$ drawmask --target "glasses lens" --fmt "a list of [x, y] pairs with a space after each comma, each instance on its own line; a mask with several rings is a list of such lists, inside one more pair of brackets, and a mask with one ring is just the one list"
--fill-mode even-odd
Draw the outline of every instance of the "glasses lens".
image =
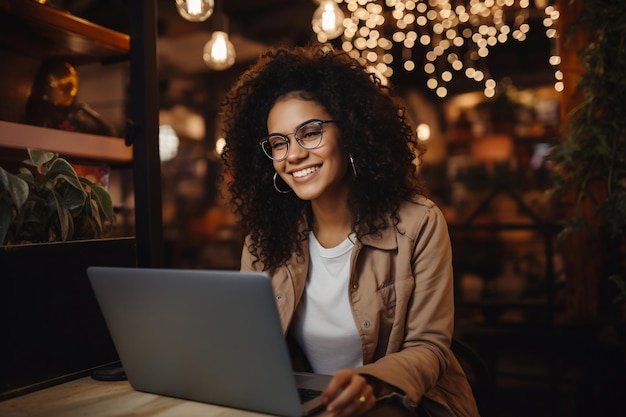
[[321, 142], [322, 136], [322, 121], [313, 121], [300, 127], [297, 131], [295, 135], [301, 146], [306, 149], [313, 149], [319, 146]]
[[288, 148], [288, 141], [281, 136], [274, 135], [267, 138], [262, 144], [263, 149], [267, 156], [273, 159], [279, 160], [284, 158], [287, 154]]

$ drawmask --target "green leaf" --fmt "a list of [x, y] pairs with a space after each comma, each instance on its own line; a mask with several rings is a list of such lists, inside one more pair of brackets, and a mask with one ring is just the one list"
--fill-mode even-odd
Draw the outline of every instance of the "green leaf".
[[87, 192], [82, 186], [80, 182], [78, 182], [78, 188], [76, 185], [76, 181], [71, 178], [64, 175], [58, 175], [52, 183], [55, 190], [60, 193], [63, 194], [65, 203], [72, 212], [78, 210], [85, 205], [89, 197]]
[[54, 191], [53, 194], [56, 203], [58, 219], [60, 224], [61, 230], [61, 240], [64, 241], [69, 240], [73, 235], [73, 231], [74, 227], [73, 223], [72, 216], [69, 209], [65, 205], [63, 200], [63, 196]]
[[64, 159], [59, 158], [52, 162], [46, 174], [46, 178], [53, 182], [55, 190], [59, 193], [62, 189], [63, 199], [66, 207], [73, 212], [78, 210], [85, 205], [88, 195], [84, 189], [78, 176], [72, 166]]
[[28, 197], [29, 191], [28, 183], [22, 179], [9, 173], [0, 167], [0, 184], [2, 187], [0, 191], [5, 190], [7, 191], [11, 198], [13, 205], [19, 210]]
[[[28, 149], [29, 156], [31, 164], [38, 167], [43, 165], [57, 157], [58, 154], [51, 152], [47, 151], [43, 151], [35, 149]], [[24, 162], [29, 162], [28, 160]]]
[[9, 173], [1, 167], [0, 168], [0, 191], [3, 190], [8, 190], [9, 188], [9, 183], [8, 176], [12, 174]]
[[23, 168], [20, 168], [17, 175], [15, 175], [29, 184], [34, 186], [35, 182], [33, 174], [29, 169], [25, 168], [21, 167]]
[[93, 199], [97, 201], [98, 208], [104, 216], [107, 221], [113, 222], [115, 218], [112, 199], [110, 195], [105, 188], [98, 184], [93, 183], [86, 179], [84, 179], [83, 182], [89, 181], [91, 189], [91, 195]]
[[96, 200], [90, 200], [90, 211], [96, 215], [89, 216], [88, 220], [96, 230], [97, 234], [99, 234], [104, 230], [104, 226], [102, 221], [102, 217], [100, 215], [101, 210]]
[[59, 158], [54, 160], [46, 173], [46, 177], [49, 179], [55, 179], [58, 177], [65, 179], [66, 181], [74, 187], [83, 190], [78, 176], [71, 164], [64, 159]]

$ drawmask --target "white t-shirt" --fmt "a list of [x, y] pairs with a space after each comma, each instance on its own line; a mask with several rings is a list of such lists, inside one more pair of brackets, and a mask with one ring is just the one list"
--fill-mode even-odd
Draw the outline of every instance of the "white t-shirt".
[[350, 256], [354, 245], [352, 235], [334, 248], [323, 248], [311, 231], [309, 237], [310, 266], [304, 294], [295, 317], [295, 337], [305, 353], [315, 373], [331, 375], [344, 368], [354, 368], [362, 365], [361, 341], [353, 317], [349, 301]]

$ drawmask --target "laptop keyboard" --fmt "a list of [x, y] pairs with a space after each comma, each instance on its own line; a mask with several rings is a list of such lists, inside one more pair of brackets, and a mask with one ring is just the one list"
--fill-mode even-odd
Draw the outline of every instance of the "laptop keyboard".
[[300, 398], [301, 403], [304, 403], [313, 399], [320, 396], [322, 393], [322, 391], [303, 388], [298, 388], [298, 391]]

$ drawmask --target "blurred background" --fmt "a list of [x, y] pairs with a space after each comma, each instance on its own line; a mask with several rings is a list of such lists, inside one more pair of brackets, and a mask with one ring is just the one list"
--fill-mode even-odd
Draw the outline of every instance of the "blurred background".
[[[403, 96], [418, 137], [428, 149], [419, 169], [427, 183], [429, 196], [441, 207], [448, 221], [453, 245], [456, 301], [456, 336], [463, 344], [458, 346], [484, 416], [587, 416], [612, 407], [626, 387], [620, 371], [626, 368], [622, 345], [595, 343], [607, 336], [597, 320], [572, 320], [564, 314], [567, 294], [564, 262], [556, 242], [561, 214], [546, 195], [551, 186], [550, 166], [543, 157], [560, 136], [564, 83], [557, 30], [562, 14], [551, 0], [376, 0], [157, 0], [159, 121], [165, 266], [181, 268], [238, 269], [242, 243], [237, 221], [227, 204], [227, 192], [217, 180], [221, 170], [221, 135], [220, 104], [233, 81], [268, 47], [303, 45], [320, 41], [349, 52]], [[116, 137], [126, 135], [129, 104], [129, 62], [123, 60], [79, 66], [77, 102], [87, 106]], [[128, 236], [134, 233], [134, 204], [131, 167], [123, 166], [83, 166], [88, 174], [105, 177], [119, 218], [113, 235]], [[54, 0], [47, 4], [121, 33], [129, 33], [127, 0]]]
[[[355, 26], [333, 39], [323, 39], [312, 27], [313, 16], [322, 5], [312, 0], [215, 1], [212, 15], [202, 22], [186, 20], [178, 11], [174, 0], [159, 0], [158, 5], [158, 63], [164, 226], [169, 266], [238, 268], [240, 242], [231, 241], [236, 223], [224, 205], [215, 181], [221, 167], [219, 103], [235, 78], [269, 46], [303, 45], [321, 40], [354, 53], [403, 95], [418, 132], [428, 149], [421, 170], [428, 183], [432, 197], [443, 208], [451, 224], [463, 224], [474, 214], [479, 222], [495, 213], [510, 223], [533, 221], [517, 209], [517, 197], [544, 219], [551, 215], [541, 192], [546, 189], [548, 178], [543, 156], [557, 136], [559, 122], [559, 80], [554, 32], [558, 15], [547, 1], [525, 2], [525, 7], [485, 6], [479, 21], [467, 5], [465, 22], [459, 9], [455, 19], [445, 16], [447, 2], [434, 2], [426, 9], [427, 2], [388, 1], [384, 2], [348, 1], [332, 2]], [[105, 66], [80, 67], [79, 101], [87, 103], [123, 135], [126, 121], [127, 62]], [[81, 0], [53, 2], [76, 15], [121, 32], [128, 32], [124, 0], [102, 2]], [[235, 54], [233, 64], [221, 70], [208, 65], [203, 58], [204, 49], [215, 31], [226, 31]], [[545, 263], [543, 248], [538, 255], [530, 249], [510, 249], [530, 258], [530, 263]], [[119, 195], [120, 212], [131, 213], [132, 197]], [[513, 265], [497, 266], [488, 278], [524, 263], [516, 258]], [[467, 263], [481, 264], [481, 259], [468, 255]], [[473, 213], [494, 192], [487, 207]]]

